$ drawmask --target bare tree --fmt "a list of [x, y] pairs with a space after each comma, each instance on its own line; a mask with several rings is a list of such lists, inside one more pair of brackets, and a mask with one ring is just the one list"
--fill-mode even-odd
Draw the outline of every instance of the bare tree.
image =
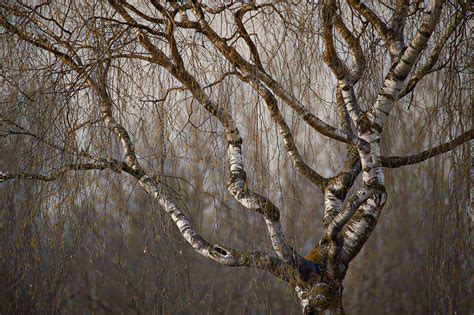
[[[129, 177], [154, 199], [175, 224], [181, 235], [197, 253], [225, 266], [244, 266], [267, 272], [287, 283], [296, 292], [305, 314], [342, 314], [343, 282], [351, 262], [363, 247], [374, 229], [387, 199], [385, 169], [416, 164], [460, 147], [474, 137], [469, 114], [464, 112], [470, 96], [466, 85], [471, 75], [468, 57], [455, 54], [467, 47], [467, 23], [470, 19], [470, 1], [394, 1], [367, 3], [356, 1], [215, 1], [109, 1], [31, 2], [3, 2], [0, 6], [4, 56], [11, 50], [19, 55], [14, 67], [3, 66], [1, 74], [8, 96], [24, 103], [45, 106], [51, 115], [50, 124], [39, 122], [29, 110], [1, 105], [2, 140], [13, 136], [33, 139], [44, 147], [40, 163], [2, 170], [0, 181], [27, 179], [45, 181], [65, 180], [73, 172], [109, 170]], [[185, 152], [188, 145], [207, 151], [226, 152], [226, 158], [215, 162], [227, 167], [227, 191], [241, 207], [262, 215], [273, 250], [238, 249], [209, 241], [186, 215], [178, 191], [168, 186], [163, 176], [173, 175], [164, 161], [171, 156], [177, 160], [175, 168], [188, 164], [199, 184], [199, 165]], [[288, 184], [288, 163], [273, 160], [274, 152], [284, 151], [303, 182], [320, 192], [324, 199], [324, 217], [308, 219], [322, 222], [322, 237], [307, 255], [301, 254], [287, 237], [282, 226], [278, 194], [272, 193], [261, 174], [272, 173], [283, 185]], [[390, 122], [401, 121], [418, 133], [403, 114], [423, 119], [430, 116], [428, 106], [435, 106], [438, 117], [452, 117], [450, 126], [424, 126], [419, 128], [439, 140], [437, 145], [404, 156], [390, 155], [400, 142]], [[180, 138], [187, 127], [193, 130], [171, 154], [165, 137]], [[452, 71], [464, 83], [460, 85], [440, 83]], [[460, 96], [459, 103], [433, 98], [441, 93]], [[250, 177], [244, 167], [252, 155], [258, 160]], [[44, 88], [44, 93], [31, 96], [35, 84]], [[263, 105], [267, 108], [257, 119], [251, 115]], [[395, 109], [408, 104], [406, 114]], [[219, 183], [219, 174], [212, 174], [211, 179]], [[246, 136], [254, 146], [245, 147]], [[109, 306], [97, 302], [105, 311]]]

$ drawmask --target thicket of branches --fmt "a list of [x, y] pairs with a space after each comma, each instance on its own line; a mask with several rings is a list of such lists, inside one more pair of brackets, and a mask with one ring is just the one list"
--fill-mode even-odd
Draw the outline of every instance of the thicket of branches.
[[[342, 130], [352, 129], [341, 114], [336, 62], [328, 60], [326, 34], [335, 34], [331, 41], [342, 62], [357, 70], [357, 52], [338, 31], [338, 17], [344, 21], [356, 37], [364, 56], [363, 72], [353, 90], [364, 111], [372, 109], [393, 59], [379, 28], [352, 5], [337, 2], [331, 28], [323, 23], [327, 8], [321, 3], [277, 1], [251, 3], [210, 1], [200, 8], [215, 33], [255, 67], [255, 74], [225, 57], [204, 27], [197, 25], [189, 3], [97, 1], [46, 2], [42, 4], [7, 1], [0, 3], [1, 69], [0, 136], [0, 313], [71, 312], [87, 309], [92, 312], [169, 313], [299, 313], [301, 304], [293, 289], [279, 279], [250, 268], [226, 268], [195, 253], [166, 213], [159, 210], [161, 203], [141, 188], [133, 164], [135, 160], [185, 214], [204, 240], [233, 248], [266, 252], [276, 244], [263, 226], [269, 221], [257, 212], [245, 210], [229, 192], [229, 132], [213, 108], [199, 97], [200, 91], [234, 119], [240, 133], [248, 187], [276, 204], [288, 243], [303, 256], [309, 254], [326, 234], [324, 193], [322, 178], [334, 177], [357, 151], [347, 131], [342, 142], [335, 131], [318, 130], [292, 104], [302, 105], [317, 118]], [[472, 45], [469, 41], [470, 3], [461, 1], [445, 2], [437, 27], [412, 72], [385, 125], [381, 145], [385, 174], [384, 190], [388, 197], [375, 231], [346, 272], [344, 305], [349, 314], [373, 314], [469, 313], [472, 309], [472, 223], [469, 207], [470, 173], [471, 106]], [[369, 3], [382, 21], [392, 26], [400, 5], [407, 4], [404, 37], [415, 37], [428, 10], [421, 1], [389, 1]], [[178, 68], [175, 73], [159, 60], [160, 48]], [[200, 83], [195, 92], [186, 77], [178, 79], [184, 69]], [[349, 195], [366, 183], [359, 177]], [[132, 151], [121, 128], [128, 133]], [[268, 83], [259, 71], [272, 77]], [[103, 106], [105, 97], [111, 108]]]

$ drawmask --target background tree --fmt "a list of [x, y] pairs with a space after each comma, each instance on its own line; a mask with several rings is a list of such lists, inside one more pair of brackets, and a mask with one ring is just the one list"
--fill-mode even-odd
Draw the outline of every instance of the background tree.
[[[2, 309], [24, 311], [35, 309], [58, 312], [87, 305], [92, 311], [175, 312], [235, 312], [240, 305], [229, 300], [248, 300], [247, 309], [288, 313], [292, 303], [274, 299], [293, 289], [305, 313], [342, 313], [343, 280], [349, 275], [349, 310], [363, 313], [383, 309], [389, 313], [430, 311], [468, 312], [470, 254], [469, 170], [469, 148], [464, 144], [473, 137], [470, 120], [469, 2], [431, 1], [427, 4], [400, 0], [391, 2], [365, 4], [357, 1], [291, 2], [151, 2], [99, 1], [52, 3], [5, 2], [1, 3], [3, 96], [1, 116], [2, 158], [2, 259], [4, 283]], [[393, 269], [410, 274], [417, 271], [409, 262], [416, 257], [429, 268], [417, 282], [403, 276], [412, 293], [421, 289], [423, 303], [415, 303], [415, 294], [406, 303], [406, 285], [381, 285], [381, 292], [392, 290], [393, 300], [378, 301], [373, 287], [391, 277]], [[195, 258], [189, 248], [221, 265], [251, 267], [211, 279], [209, 298], [203, 299], [196, 283], [218, 267]], [[288, 288], [266, 275], [273, 289], [261, 289], [256, 271], [264, 271], [288, 284]], [[382, 208], [389, 210], [381, 226], [385, 235], [366, 243], [380, 217]], [[422, 162], [457, 148], [450, 155], [404, 170], [389, 170]], [[254, 301], [241, 293], [256, 284]], [[363, 247], [367, 248], [364, 261], [353, 260]], [[13, 181], [28, 178], [41, 182]], [[225, 281], [238, 278], [237, 285]]]

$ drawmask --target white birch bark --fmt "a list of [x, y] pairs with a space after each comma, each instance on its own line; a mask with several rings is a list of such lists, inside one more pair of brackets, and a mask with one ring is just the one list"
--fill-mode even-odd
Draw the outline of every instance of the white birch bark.
[[197, 232], [185, 215], [165, 192], [161, 188], [158, 182], [148, 175], [144, 175], [139, 180], [141, 187], [155, 199], [159, 205], [171, 218], [182, 236], [192, 247], [194, 251], [205, 257], [209, 258], [221, 264], [228, 266], [242, 266], [255, 267], [269, 272], [283, 279], [288, 276], [281, 272], [285, 267], [280, 266], [284, 264], [271, 254], [256, 252], [237, 251], [218, 244], [210, 244]]
[[250, 191], [247, 187], [246, 180], [246, 176], [244, 168], [240, 144], [229, 144], [228, 149], [228, 156], [230, 167], [230, 179], [228, 185], [228, 189], [230, 193], [240, 204], [246, 208], [263, 214], [274, 250], [280, 258], [286, 261], [291, 260], [293, 255], [291, 247], [288, 245], [284, 235], [280, 220], [280, 215], [279, 211], [270, 200]]
[[379, 129], [383, 127], [396, 101], [406, 79], [417, 60], [426, 47], [428, 42], [438, 23], [442, 10], [443, 0], [434, 0], [430, 6], [430, 10], [426, 12], [422, 25], [394, 67], [389, 71], [375, 104], [374, 118], [374, 122]]

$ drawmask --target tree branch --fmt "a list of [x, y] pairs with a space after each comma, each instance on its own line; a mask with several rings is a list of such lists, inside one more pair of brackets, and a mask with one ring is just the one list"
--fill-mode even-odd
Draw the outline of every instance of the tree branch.
[[228, 45], [211, 27], [206, 20], [204, 14], [198, 6], [194, 6], [193, 11], [196, 16], [201, 27], [202, 32], [214, 46], [231, 64], [235, 65], [246, 75], [251, 75], [255, 76], [260, 80], [297, 113], [307, 124], [320, 133], [333, 139], [348, 143], [353, 141], [344, 132], [329, 125], [321, 120], [313, 114], [279, 83], [268, 74], [246, 60], [238, 53], [236, 49]]
[[243, 16], [248, 12], [252, 10], [256, 9], [255, 3], [250, 3], [243, 6], [234, 14], [234, 18], [240, 35], [243, 37], [249, 48], [255, 63], [257, 67], [263, 71], [263, 66], [257, 48], [255, 44], [250, 37], [242, 21]]
[[34, 38], [14, 26], [0, 13], [0, 24], [10, 32], [16, 35], [21, 39], [34, 45], [35, 46], [51, 53], [62, 62], [76, 72], [79, 76], [84, 78], [89, 85], [97, 94], [100, 100], [99, 105], [102, 118], [106, 124], [119, 139], [124, 149], [127, 161], [132, 168], [137, 171], [142, 169], [137, 159], [133, 142], [125, 128], [119, 123], [115, 119], [112, 114], [113, 101], [107, 91], [105, 78], [107, 74], [106, 70], [102, 73], [99, 74], [99, 81], [94, 80], [86, 71], [87, 70], [75, 62], [72, 57], [65, 53], [58, 50], [47, 40], [43, 38]]
[[384, 204], [379, 202], [379, 201], [382, 196], [374, 194], [364, 202], [357, 210], [348, 223], [344, 225], [342, 232], [342, 236], [344, 240], [340, 254], [341, 260], [347, 264], [354, 258], [364, 245], [376, 225]]
[[399, 42], [401, 47], [404, 47], [404, 33], [405, 27], [409, 6], [409, 0], [397, 0], [396, 8], [392, 17], [392, 22], [390, 27], [394, 35], [395, 40]]
[[0, 122], [4, 122], [11, 125], [20, 130], [21, 131], [16, 131], [8, 129], [0, 135], [0, 137], [6, 137], [9, 135], [23, 135], [31, 137], [51, 147], [60, 152], [67, 153], [73, 155], [81, 156], [90, 159], [95, 160], [99, 160], [88, 153], [82, 150], [78, 152], [73, 150], [73, 149], [66, 146], [61, 146], [55, 143], [51, 140], [47, 138], [43, 135], [43, 136], [38, 135], [28, 130], [22, 126], [8, 119], [4, 118], [0, 115]]
[[305, 163], [298, 150], [294, 141], [292, 133], [279, 109], [277, 100], [271, 92], [262, 84], [258, 80], [247, 77], [240, 77], [245, 81], [249, 83], [253, 88], [263, 99], [267, 105], [272, 119], [277, 126], [284, 141], [284, 145], [292, 160], [296, 170], [302, 175], [309, 179], [310, 181], [318, 187], [323, 190], [327, 183], [327, 179], [314, 170]]
[[444, 0], [434, 0], [434, 7], [428, 12], [426, 12], [422, 25], [398, 61], [392, 67], [386, 76], [383, 86], [378, 96], [372, 113], [373, 117], [370, 117], [376, 129], [381, 131], [397, 99], [403, 84], [419, 57], [425, 49], [430, 38], [436, 27], [439, 22]]
[[127, 163], [115, 160], [106, 161], [108, 160], [101, 160], [103, 161], [92, 163], [75, 163], [67, 164], [59, 169], [60, 170], [55, 171], [48, 175], [41, 174], [37, 173], [26, 173], [22, 172], [18, 173], [12, 173], [0, 172], [0, 183], [6, 181], [6, 180], [19, 179], [37, 180], [44, 181], [55, 181], [68, 172], [73, 171], [96, 170], [101, 170], [110, 169], [115, 172], [120, 173], [121, 171], [125, 171], [129, 172], [130, 168], [125, 164]]
[[463, 8], [463, 10], [457, 12], [455, 16], [450, 21], [447, 27], [428, 58], [426, 63], [413, 75], [399, 95], [398, 99], [402, 98], [413, 91], [416, 86], [430, 71], [437, 62], [446, 43], [450, 37], [460, 24], [463, 22], [467, 12], [467, 9]]
[[397, 168], [403, 166], [416, 164], [424, 161], [428, 159], [447, 152], [452, 150], [470, 140], [474, 139], [474, 129], [471, 129], [449, 142], [435, 147], [430, 149], [425, 150], [419, 153], [414, 155], [401, 157], [399, 156], [382, 157], [382, 166], [389, 168]]
[[211, 100], [194, 76], [187, 71], [183, 63], [175, 64], [160, 50], [152, 43], [146, 34], [140, 33], [139, 39], [143, 47], [152, 54], [154, 62], [166, 69], [179, 81], [186, 86], [198, 102], [221, 123], [224, 128], [228, 145], [228, 155], [230, 167], [230, 177], [228, 185], [228, 189], [232, 196], [242, 205], [248, 209], [263, 214], [275, 252], [286, 261], [291, 261], [295, 257], [296, 253], [287, 243], [281, 226], [279, 210], [269, 199], [251, 191], [247, 187], [246, 179], [241, 152], [242, 139], [233, 117], [222, 107]]
[[221, 264], [228, 266], [239, 266], [254, 267], [269, 272], [278, 277], [286, 281], [290, 278], [291, 267], [287, 265], [277, 257], [271, 254], [259, 252], [241, 251], [225, 247], [219, 244], [211, 244], [204, 239], [194, 228], [183, 213], [171, 199], [161, 188], [158, 182], [148, 175], [144, 175], [143, 177], [139, 178], [139, 182], [143, 189], [156, 199], [161, 208], [170, 216], [184, 239], [191, 245], [196, 252]]
[[323, 28], [323, 38], [324, 46], [323, 61], [327, 64], [334, 74], [337, 80], [341, 80], [349, 74], [349, 70], [343, 61], [339, 57], [336, 49], [334, 43], [333, 27], [334, 25], [334, 16], [336, 12], [337, 8], [335, 1], [329, 0], [323, 5], [321, 15], [321, 21]]
[[372, 25], [382, 38], [393, 59], [400, 54], [402, 48], [397, 45], [393, 39], [392, 30], [388, 28], [385, 22], [382, 21], [379, 16], [361, 1], [359, 0], [348, 0], [348, 4], [356, 10]]
[[353, 57], [353, 65], [351, 71], [352, 80], [354, 84], [359, 80], [363, 73], [365, 69], [366, 61], [360, 43], [360, 39], [354, 36], [354, 34], [347, 28], [341, 15], [336, 13], [334, 16], [334, 25], [339, 34], [340, 34], [348, 45]]

